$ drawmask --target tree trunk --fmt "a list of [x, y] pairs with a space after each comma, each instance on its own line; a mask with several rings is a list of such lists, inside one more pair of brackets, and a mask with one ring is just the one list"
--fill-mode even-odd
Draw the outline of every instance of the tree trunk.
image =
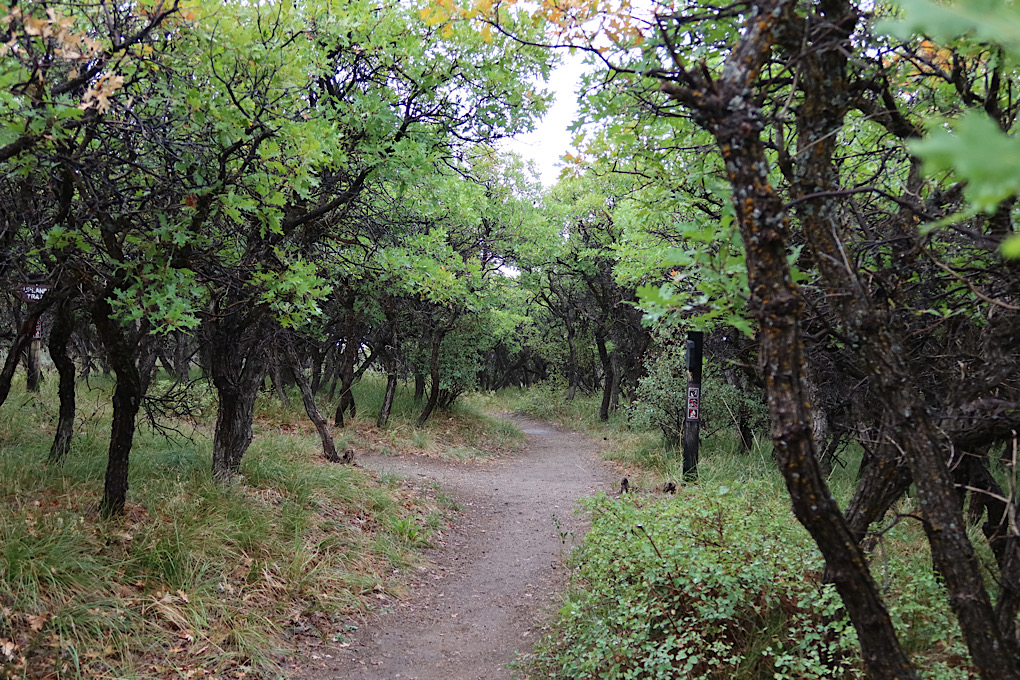
[[608, 353], [605, 340], [605, 332], [600, 328], [595, 332], [595, 337], [600, 360], [602, 364], [604, 376], [603, 394], [599, 412], [599, 417], [601, 421], [605, 422], [609, 420], [609, 416], [612, 400], [613, 386], [616, 380], [613, 369], [613, 364]]
[[107, 469], [104, 486], [104, 495], [100, 508], [104, 516], [123, 514], [128, 486], [129, 461], [135, 429], [135, 421], [143, 395], [141, 379], [135, 362], [137, 354], [137, 340], [129, 337], [129, 331], [115, 318], [106, 297], [114, 292], [111, 287], [92, 304], [92, 318], [98, 334], [105, 348], [110, 365], [117, 377], [112, 400], [113, 410]]
[[[279, 357], [273, 356], [270, 362], [270, 369], [269, 373], [271, 382], [279, 400], [285, 408], [289, 409], [292, 406], [290, 400], [284, 389], [283, 379], [281, 374]], [[296, 373], [298, 369], [296, 363], [292, 363], [296, 367], [292, 370]], [[296, 356], [293, 360], [296, 362]]]
[[338, 373], [340, 380], [340, 397], [335, 416], [335, 424], [339, 427], [345, 427], [344, 414], [349, 412], [351, 418], [356, 417], [356, 406], [352, 390], [355, 379], [355, 367], [360, 346], [360, 338], [348, 337], [343, 351], [339, 359]]
[[414, 372], [414, 394], [413, 398], [415, 402], [419, 402], [424, 398], [426, 381], [425, 380], [425, 376], [419, 371]]
[[58, 388], [59, 406], [58, 423], [49, 455], [49, 461], [56, 463], [61, 462], [68, 454], [74, 429], [74, 422], [76, 411], [75, 378], [75, 366], [68, 353], [68, 346], [73, 328], [73, 322], [69, 303], [65, 301], [58, 307], [57, 314], [50, 332], [48, 346], [51, 357], [58, 372], [59, 380]]
[[45, 309], [49, 307], [55, 298], [47, 293], [42, 300], [32, 306], [28, 314], [21, 324], [18, 333], [9, 349], [4, 366], [0, 374], [0, 406], [4, 403], [9, 393], [14, 374], [23, 353], [33, 339], [37, 323]]
[[140, 380], [142, 395], [147, 394], [149, 388], [156, 370], [156, 365], [158, 354], [155, 347], [155, 343], [151, 341], [143, 343], [145, 347], [139, 346], [139, 356], [136, 362]]
[[314, 394], [318, 394], [321, 389], [322, 367], [324, 359], [324, 353], [317, 344], [313, 344], [310, 351], [312, 360], [312, 373], [310, 386]]
[[228, 481], [237, 474], [243, 457], [253, 438], [252, 427], [256, 397], [267, 372], [268, 354], [265, 330], [257, 320], [247, 319], [236, 321], [226, 318], [206, 320], [204, 343], [209, 357], [212, 381], [218, 395], [218, 408], [214, 435], [212, 468], [217, 480]]
[[441, 344], [445, 336], [445, 332], [440, 332], [435, 335], [433, 339], [430, 361], [430, 372], [431, 386], [428, 400], [424, 409], [420, 415], [416, 423], [417, 427], [421, 427], [427, 420], [430, 416], [438, 403], [440, 392], [440, 371], [439, 360]]
[[840, 205], [834, 194], [841, 186], [833, 156], [850, 98], [845, 81], [849, 36], [857, 22], [856, 10], [842, 0], [827, 0], [819, 6], [829, 26], [800, 64], [804, 99], [797, 113], [798, 166], [797, 191], [802, 198], [796, 209], [815, 262], [868, 375], [872, 391], [891, 417], [890, 437], [904, 450], [921, 503], [925, 529], [935, 565], [944, 582], [975, 667], [983, 678], [1017, 678], [1016, 630], [999, 631], [977, 558], [966, 532], [966, 525], [948, 466], [948, 444], [937, 432], [926, 405], [909, 378], [900, 348], [904, 345], [881, 301], [874, 299], [849, 260], [841, 236]]
[[172, 334], [174, 339], [173, 346], [173, 354], [174, 370], [177, 380], [181, 382], [187, 382], [190, 378], [190, 357], [187, 342], [187, 336], [181, 331], [176, 331]]
[[567, 330], [568, 358], [567, 372], [568, 376], [568, 387], [567, 402], [573, 401], [576, 395], [578, 383], [577, 351], [576, 348], [576, 332], [573, 324], [567, 319], [566, 326]]
[[39, 392], [39, 386], [42, 379], [41, 368], [41, 339], [33, 336], [26, 353], [26, 390], [29, 392]]
[[772, 438], [797, 519], [805, 526], [833, 571], [833, 581], [858, 634], [865, 665], [871, 677], [906, 680], [918, 678], [899, 642], [887, 611], [860, 548], [831, 495], [818, 466], [805, 383], [801, 320], [804, 299], [792, 279], [788, 259], [789, 224], [784, 203], [770, 183], [768, 158], [762, 138], [763, 114], [755, 105], [757, 79], [772, 50], [777, 31], [797, 22], [793, 0], [769, 0], [757, 3], [739, 41], [727, 57], [719, 79], [712, 81], [702, 72], [688, 70], [678, 57], [674, 66], [683, 76], [663, 83], [662, 88], [670, 97], [691, 109], [695, 120], [713, 135], [720, 150], [731, 186], [736, 220], [745, 249], [752, 309], [759, 322], [760, 356], [773, 424]]
[[238, 473], [241, 461], [253, 438], [252, 425], [257, 388], [239, 388], [222, 379], [218, 381], [214, 377], [214, 384], [217, 390], [218, 400], [217, 420], [215, 425], [213, 459], [212, 464], [215, 477], [221, 481], [229, 481]]
[[377, 427], [382, 428], [386, 427], [391, 411], [398, 382], [398, 377], [396, 373], [392, 372], [387, 375], [387, 383], [381, 408], [377, 421]]
[[296, 382], [299, 388], [306, 413], [315, 427], [321, 439], [324, 457], [329, 461], [335, 463], [353, 463], [353, 458], [349, 448], [343, 459], [338, 455], [333, 438], [326, 420], [321, 414], [315, 402], [314, 395], [295, 354], [289, 348], [286, 352], [289, 363]]
[[619, 352], [614, 349], [610, 354], [610, 359], [613, 379], [611, 385], [610, 396], [610, 412], [615, 412], [619, 407], [621, 387], [623, 376], [620, 364], [620, 359]]

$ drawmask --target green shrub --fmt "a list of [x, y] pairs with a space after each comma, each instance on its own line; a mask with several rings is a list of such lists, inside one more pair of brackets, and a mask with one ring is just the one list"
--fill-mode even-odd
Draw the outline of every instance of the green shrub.
[[[774, 485], [753, 482], [736, 491], [723, 486], [685, 486], [676, 498], [650, 502], [640, 497], [609, 498], [602, 494], [588, 501], [586, 509], [592, 517], [592, 530], [573, 556], [574, 585], [551, 631], [521, 665], [527, 677], [556, 679], [793, 678], [863, 678], [856, 636], [832, 587], [821, 583], [822, 559], [804, 530], [796, 523]], [[931, 677], [968, 677], [962, 669], [952, 669], [954, 659], [959, 663], [961, 645], [944, 596], [927, 569], [898, 568], [888, 589], [894, 617], [911, 649], [911, 626], [921, 627], [923, 636], [940, 629], [940, 640], [914, 645]], [[919, 613], [916, 602], [924, 602], [924, 611]]]

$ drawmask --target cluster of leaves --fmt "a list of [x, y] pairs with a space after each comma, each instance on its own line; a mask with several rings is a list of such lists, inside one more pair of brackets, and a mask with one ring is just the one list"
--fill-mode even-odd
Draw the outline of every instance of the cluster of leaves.
[[[806, 532], [795, 523], [776, 488], [760, 481], [733, 488], [712, 484], [684, 488], [676, 499], [656, 501], [631, 494], [618, 499], [600, 495], [587, 502], [585, 509], [594, 518], [591, 531], [572, 557], [575, 584], [553, 628], [523, 665], [527, 677], [620, 679], [627, 678], [864, 678], [856, 636], [831, 585], [821, 584], [822, 560]], [[969, 678], [959, 633], [945, 605], [945, 595], [928, 569], [916, 569], [915, 556], [896, 556], [886, 584], [898, 626], [924, 655], [923, 664], [930, 678]], [[935, 630], [942, 631], [937, 642], [926, 638]]]
[[[677, 448], [682, 438], [687, 415], [687, 403], [686, 390], [688, 382], [687, 356], [682, 327], [666, 326], [656, 329], [654, 349], [645, 360], [646, 372], [640, 379], [632, 400], [627, 409], [629, 422], [636, 427], [653, 427], [661, 430], [666, 448]], [[717, 432], [726, 428], [736, 428], [740, 436], [766, 430], [768, 415], [760, 391], [733, 384], [743, 376], [727, 366], [721, 352], [711, 354], [703, 367], [700, 410], [701, 436], [707, 439]], [[744, 441], [745, 449], [752, 444]]]

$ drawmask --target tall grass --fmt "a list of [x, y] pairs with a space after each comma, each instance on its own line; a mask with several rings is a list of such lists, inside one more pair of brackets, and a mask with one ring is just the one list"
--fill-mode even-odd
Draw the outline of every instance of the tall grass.
[[[393, 480], [378, 480], [359, 469], [324, 463], [317, 437], [304, 424], [304, 413], [261, 399], [256, 438], [242, 464], [241, 479], [226, 486], [212, 478], [209, 418], [173, 424], [185, 435], [168, 440], [140, 426], [132, 453], [128, 503], [125, 516], [104, 521], [99, 515], [109, 430], [109, 381], [93, 381], [94, 391], [82, 386], [79, 396], [80, 413], [69, 458], [61, 465], [46, 463], [57, 407], [54, 379], [49, 379], [38, 396], [15, 388], [0, 412], [0, 678], [82, 678], [275, 677], [302, 637], [330, 638], [344, 629], [344, 617], [363, 610], [371, 597], [402, 587], [393, 574], [418, 561], [445, 508]], [[349, 442], [366, 449], [354, 427]]]

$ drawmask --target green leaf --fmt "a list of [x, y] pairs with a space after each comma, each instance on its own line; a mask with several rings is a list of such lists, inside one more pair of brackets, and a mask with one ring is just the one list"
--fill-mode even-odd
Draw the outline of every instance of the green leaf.
[[973, 111], [966, 114], [954, 123], [951, 130], [944, 125], [932, 131], [929, 138], [911, 143], [910, 150], [924, 160], [926, 173], [952, 172], [957, 179], [968, 182], [964, 196], [980, 210], [993, 211], [1002, 200], [1020, 191], [1020, 139], [1005, 134], [983, 113]]
[[1006, 239], [1001, 245], [1001, 253], [1004, 258], [1011, 259], [1020, 259], [1020, 234], [1015, 234]]

